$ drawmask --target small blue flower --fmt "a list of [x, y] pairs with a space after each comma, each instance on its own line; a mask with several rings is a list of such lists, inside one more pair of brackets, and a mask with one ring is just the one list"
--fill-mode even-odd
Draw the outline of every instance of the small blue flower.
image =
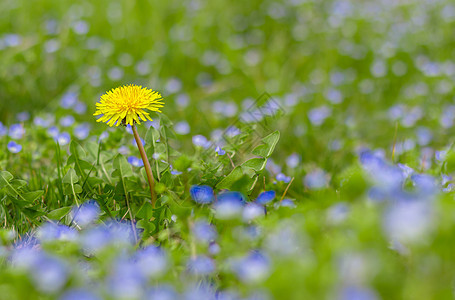
[[77, 102], [74, 106], [74, 110], [77, 114], [81, 115], [85, 113], [87, 109], [87, 105], [85, 103], [78, 101]]
[[78, 300], [82, 299], [87, 300], [101, 300], [101, 298], [92, 292], [88, 290], [80, 288], [81, 289], [72, 289], [67, 291], [61, 296], [60, 300]]
[[139, 299], [147, 279], [137, 269], [137, 264], [132, 260], [125, 256], [121, 256], [114, 261], [113, 267], [106, 281], [107, 281], [108, 292], [113, 296], [118, 299]]
[[50, 127], [47, 131], [47, 134], [51, 137], [55, 139], [56, 139], [59, 133], [59, 129], [55, 126]]
[[33, 265], [31, 270], [31, 274], [32, 280], [37, 288], [43, 292], [52, 293], [56, 292], [62, 288], [67, 281], [69, 273], [69, 268], [61, 260], [51, 256], [46, 255], [42, 255], [42, 257], [36, 261]]
[[85, 252], [89, 254], [93, 254], [105, 248], [110, 242], [112, 237], [107, 227], [105, 226], [96, 226], [98, 227], [91, 228], [83, 231], [80, 238], [80, 242], [82, 247]]
[[190, 132], [190, 128], [189, 124], [185, 121], [180, 121], [182, 122], [179, 122], [174, 125], [174, 129], [177, 134], [184, 135], [188, 134]]
[[129, 156], [127, 160], [132, 166], [137, 167], [143, 167], [144, 165], [142, 160], [134, 156]]
[[159, 286], [153, 287], [147, 290], [145, 295], [145, 299], [148, 300], [175, 300], [180, 299], [178, 294], [172, 286], [168, 285], [161, 285]]
[[56, 139], [61, 147], [62, 146], [69, 144], [70, 140], [71, 142], [71, 137], [69, 133], [65, 132], [59, 133]]
[[208, 248], [208, 252], [212, 255], [216, 255], [220, 253], [221, 249], [220, 245], [215, 242], [214, 242], [210, 243], [210, 244]]
[[72, 115], [68, 115], [63, 117], [62, 117], [59, 122], [62, 127], [68, 127], [74, 124], [75, 120], [73, 116]]
[[194, 223], [192, 230], [192, 231], [194, 235], [197, 240], [204, 243], [208, 243], [213, 241], [217, 238], [217, 233], [215, 227], [207, 222], [203, 220], [199, 220]]
[[256, 200], [256, 204], [257, 203], [264, 205], [270, 202], [275, 198], [276, 194], [276, 192], [274, 191], [265, 191], [260, 194]]
[[313, 189], [321, 189], [325, 187], [327, 183], [326, 173], [322, 170], [321, 169], [317, 169], [312, 172], [307, 174], [304, 179], [304, 183], [308, 188]]
[[218, 155], [223, 156], [221, 155], [225, 155], [226, 151], [221, 148], [222, 147], [217, 146], [215, 149], [215, 151]]
[[284, 207], [295, 208], [296, 206], [293, 200], [289, 199], [288, 200], [287, 198], [282, 200], [279, 206]]
[[340, 300], [375, 300], [379, 299], [375, 292], [367, 288], [366, 288], [359, 286], [345, 286], [341, 291], [338, 298]]
[[60, 240], [65, 240], [74, 241], [77, 239], [78, 235], [76, 230], [72, 228], [65, 225], [48, 222], [40, 226], [37, 232], [37, 236], [40, 241], [45, 242]]
[[246, 199], [244, 195], [242, 193], [235, 191], [226, 191], [219, 194], [218, 195], [218, 202], [221, 201], [235, 201], [241, 203], [242, 205], [246, 203]]
[[[133, 135], [133, 131], [131, 126], [132, 125], [128, 124], [127, 123], [126, 130], [129, 134]], [[134, 140], [133, 141], [134, 143]]]
[[14, 124], [10, 126], [9, 131], [9, 136], [14, 139], [21, 139], [25, 133], [25, 130], [22, 124]]
[[8, 133], [8, 127], [2, 124], [4, 123], [0, 122], [0, 137], [3, 136], [7, 135]]
[[212, 259], [206, 256], [198, 256], [198, 257], [190, 259], [187, 263], [187, 270], [191, 273], [195, 275], [200, 275], [200, 276], [212, 274], [215, 270], [215, 265]]
[[22, 38], [20, 35], [11, 33], [9, 34], [5, 34], [3, 37], [3, 41], [6, 45], [10, 47], [14, 47], [19, 46], [22, 42]]
[[50, 126], [53, 122], [53, 117], [49, 116], [43, 117], [45, 118], [40, 117], [36, 116], [33, 121], [34, 125], [38, 126], [39, 127], [46, 128]]
[[187, 300], [198, 300], [205, 299], [212, 300], [216, 299], [216, 291], [211, 285], [207, 283], [201, 282], [201, 283], [196, 285], [196, 284], [190, 286], [190, 287], [186, 288], [184, 293], [180, 299]]
[[227, 191], [229, 192], [224, 192], [218, 195], [217, 200], [218, 201], [214, 204], [214, 208], [216, 212], [216, 218], [226, 220], [236, 218], [241, 215], [245, 202], [245, 198], [242, 193], [234, 191]]
[[29, 120], [30, 118], [30, 113], [26, 111], [22, 112], [21, 112], [17, 114], [17, 118], [19, 122], [24, 122]]
[[411, 176], [411, 179], [420, 193], [427, 195], [432, 194], [438, 191], [438, 187], [436, 181], [436, 179], [430, 175], [424, 174], [415, 174]]
[[255, 283], [260, 282], [267, 278], [270, 272], [270, 261], [265, 255], [258, 251], [253, 251], [248, 255], [242, 258], [237, 260], [232, 263], [232, 269], [241, 280], [247, 283]]
[[350, 210], [348, 205], [345, 203], [341, 202], [331, 206], [327, 211], [327, 218], [329, 222], [334, 224], [338, 224], [342, 222], [346, 219], [348, 215]]
[[22, 145], [18, 144], [14, 141], [10, 141], [7, 146], [8, 150], [12, 153], [19, 153], [22, 149]]
[[286, 183], [289, 183], [291, 181], [291, 177], [284, 175], [286, 174], [280, 173], [276, 176], [276, 180], [278, 181], [282, 181]]
[[146, 277], [156, 277], [162, 274], [167, 270], [168, 266], [168, 259], [166, 253], [159, 247], [149, 246], [145, 248], [138, 251], [134, 257], [137, 265], [137, 269]]
[[322, 106], [310, 110], [308, 113], [308, 117], [310, 121], [314, 126], [318, 126], [322, 125], [327, 118], [332, 114], [332, 109], [326, 106]]
[[72, 107], [76, 104], [77, 100], [77, 94], [73, 92], [66, 92], [62, 97], [60, 103], [62, 107], [67, 109]]
[[84, 227], [94, 222], [98, 219], [100, 212], [100, 208], [97, 202], [93, 200], [89, 200], [81, 205], [80, 207], [75, 206], [74, 208], [73, 206], [72, 214], [74, 222], [78, 225]]
[[229, 137], [234, 137], [240, 134], [241, 133], [240, 129], [234, 126], [231, 126], [226, 129], [225, 135]]
[[190, 194], [194, 201], [198, 203], [204, 204], [211, 203], [214, 199], [214, 195], [213, 190], [210, 186], [204, 185], [193, 185], [190, 190]]
[[82, 140], [86, 139], [89, 135], [90, 129], [90, 125], [87, 123], [83, 123], [75, 127], [73, 132], [76, 137], [81, 140]]
[[252, 202], [253, 203], [249, 203], [244, 207], [243, 214], [242, 216], [244, 221], [248, 221], [261, 217], [265, 215], [265, 207], [259, 204]]
[[206, 148], [210, 147], [211, 143], [205, 136], [201, 135], [196, 135], [192, 137], [192, 141], [194, 145], [198, 147], [202, 147], [206, 149]]
[[286, 159], [286, 163], [289, 168], [295, 168], [300, 164], [301, 158], [297, 153], [293, 153]]
[[104, 131], [99, 137], [99, 141], [104, 140], [109, 136], [109, 133], [106, 131]]
[[121, 155], [127, 156], [130, 152], [130, 151], [129, 147], [128, 147], [124, 145], [120, 146], [118, 149], [118, 153], [123, 154]]

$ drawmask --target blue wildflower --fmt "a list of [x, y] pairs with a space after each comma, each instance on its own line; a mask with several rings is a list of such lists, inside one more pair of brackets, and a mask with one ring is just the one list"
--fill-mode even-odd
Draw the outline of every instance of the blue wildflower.
[[231, 265], [232, 269], [239, 278], [241, 280], [247, 283], [255, 283], [260, 282], [267, 278], [270, 272], [270, 261], [265, 255], [258, 251], [253, 251], [248, 255], [240, 259], [234, 261]]
[[206, 148], [210, 147], [211, 143], [205, 136], [201, 135], [196, 135], [192, 137], [192, 141], [195, 146], [199, 147]]
[[30, 113], [26, 111], [22, 112], [21, 112], [17, 114], [17, 118], [19, 122], [24, 122], [29, 120], [30, 118]]
[[222, 147], [217, 146], [215, 149], [215, 151], [218, 155], [223, 156], [221, 155], [225, 155], [226, 151], [221, 148]]
[[379, 299], [375, 293], [371, 290], [363, 287], [355, 286], [347, 286], [342, 289], [338, 298], [340, 300], [375, 300]]
[[214, 226], [203, 220], [199, 220], [194, 223], [194, 224], [192, 228], [192, 231], [194, 235], [197, 240], [204, 243], [208, 243], [213, 241], [215, 240], [217, 236], [217, 232]]
[[66, 132], [61, 132], [63, 133], [58, 134], [56, 138], [56, 139], [61, 147], [62, 146], [69, 144], [71, 138], [70, 134]]
[[259, 204], [255, 203], [248, 203], [244, 208], [243, 210], [242, 217], [244, 221], [250, 221], [263, 216], [265, 215], [265, 207]]
[[212, 259], [206, 256], [197, 256], [197, 257], [189, 259], [187, 263], [187, 270], [192, 274], [201, 276], [208, 275], [214, 272], [215, 270], [215, 265]]
[[75, 127], [73, 132], [76, 137], [81, 140], [86, 139], [89, 135], [90, 129], [90, 125], [87, 123], [83, 123]]
[[21, 139], [25, 133], [25, 130], [22, 124], [14, 124], [10, 126], [9, 131], [9, 136], [14, 139]]
[[69, 227], [65, 225], [48, 222], [38, 228], [37, 236], [40, 241], [45, 242], [60, 240], [75, 241], [78, 237], [77, 231], [73, 228]]
[[95, 200], [89, 200], [81, 205], [80, 207], [75, 206], [72, 210], [73, 221], [78, 225], [84, 227], [94, 222], [98, 219], [100, 212], [100, 208], [98, 204]]
[[278, 181], [282, 181], [286, 183], [289, 183], [290, 182], [292, 178], [289, 176], [284, 175], [286, 174], [280, 173], [276, 176], [276, 180]]
[[42, 255], [32, 266], [31, 270], [31, 274], [32, 280], [36, 287], [41, 291], [49, 293], [53, 293], [59, 290], [64, 286], [68, 279], [69, 269], [61, 260], [51, 256], [47, 255]]
[[257, 197], [256, 202], [257, 203], [264, 205], [270, 202], [275, 198], [276, 194], [276, 192], [274, 191], [266, 191], [264, 192], [263, 192]]
[[63, 117], [62, 117], [59, 122], [62, 127], [68, 127], [74, 124], [75, 120], [75, 119], [72, 115], [68, 115]]
[[19, 153], [22, 149], [22, 145], [18, 144], [14, 141], [10, 141], [7, 145], [8, 150], [12, 153]]
[[214, 208], [216, 213], [216, 217], [223, 220], [232, 219], [238, 217], [242, 213], [243, 207], [245, 203], [245, 198], [242, 193], [233, 191], [228, 191], [218, 195], [216, 203], [214, 204]]
[[94, 293], [89, 290], [81, 288], [77, 289], [71, 289], [65, 292], [59, 299], [62, 300], [82, 300], [80, 299], [89, 300], [99, 300], [103, 299], [101, 298]]
[[304, 179], [304, 183], [308, 188], [313, 189], [320, 189], [325, 187], [327, 183], [326, 173], [322, 170], [321, 169], [317, 169], [307, 174]]
[[110, 274], [107, 279], [108, 292], [113, 296], [117, 298], [123, 299], [127, 298], [132, 299], [139, 299], [142, 293], [144, 287], [146, 283], [147, 279], [142, 273], [137, 271], [137, 264], [133, 260], [121, 257], [115, 261], [114, 266]]
[[154, 287], [153, 287], [147, 290], [145, 294], [145, 299], [148, 300], [175, 300], [180, 299], [179, 295], [178, 294], [172, 286], [168, 285], [162, 285]]
[[174, 129], [177, 134], [184, 135], [188, 134], [190, 132], [190, 128], [189, 124], [185, 121], [180, 121], [182, 122], [179, 122], [174, 125]]
[[0, 122], [0, 137], [3, 136], [7, 135], [8, 133], [8, 127], [2, 124], [4, 123]]
[[84, 114], [87, 110], [87, 105], [85, 103], [78, 101], [77, 101], [73, 108], [76, 113], [80, 115]]
[[155, 277], [165, 273], [168, 267], [168, 259], [166, 254], [161, 248], [153, 246], [149, 246], [140, 250], [136, 253], [134, 258], [136, 262], [138, 270], [146, 277]]
[[62, 107], [68, 109], [72, 107], [76, 104], [77, 100], [77, 94], [73, 92], [66, 92], [62, 97], [60, 103]]
[[137, 167], [142, 167], [144, 166], [143, 161], [135, 156], [129, 156], [127, 160], [132, 166]]
[[214, 194], [213, 190], [210, 186], [204, 185], [193, 185], [190, 190], [190, 194], [194, 201], [198, 203], [204, 204], [211, 203], [214, 199]]

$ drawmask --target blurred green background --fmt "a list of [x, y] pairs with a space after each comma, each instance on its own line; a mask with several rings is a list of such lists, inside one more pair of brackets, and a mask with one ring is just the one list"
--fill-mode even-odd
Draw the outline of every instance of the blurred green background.
[[[281, 143], [284, 154], [301, 153], [304, 161], [316, 162], [330, 169], [347, 160], [343, 153], [338, 163], [336, 154], [328, 159], [326, 154], [341, 148], [352, 149], [361, 145], [386, 148], [390, 158], [395, 141], [397, 156], [415, 147], [424, 147], [430, 143], [439, 148], [448, 144], [447, 136], [453, 136], [453, 80], [455, 75], [453, 26], [455, 22], [455, 8], [451, 1], [314, 1], [300, 0], [236, 2], [222, 1], [14, 1], [4, 0], [0, 4], [0, 120], [7, 125], [17, 122], [17, 113], [28, 111], [33, 116], [44, 113], [57, 113], [63, 96], [73, 92], [79, 101], [88, 104], [86, 112], [77, 116], [77, 121], [93, 121], [94, 104], [102, 93], [117, 86], [130, 83], [141, 84], [161, 92], [166, 100], [165, 112], [174, 121], [186, 120], [190, 125], [192, 134], [209, 134], [212, 129], [230, 123], [248, 102], [267, 92], [286, 109], [286, 116], [276, 128], [286, 130]], [[234, 114], [222, 114], [225, 103], [234, 107]], [[313, 145], [309, 151], [304, 145]]]

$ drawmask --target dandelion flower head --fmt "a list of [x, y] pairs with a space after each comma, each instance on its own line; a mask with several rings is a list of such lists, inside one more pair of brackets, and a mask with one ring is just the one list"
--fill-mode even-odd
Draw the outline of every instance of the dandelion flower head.
[[163, 107], [162, 96], [157, 92], [141, 86], [133, 85], [128, 85], [119, 87], [107, 92], [101, 96], [100, 101], [96, 105], [96, 109], [95, 116], [102, 115], [96, 122], [105, 122], [108, 126], [131, 125], [135, 123], [140, 124], [140, 121], [152, 120], [148, 111], [154, 111], [161, 112], [159, 108]]

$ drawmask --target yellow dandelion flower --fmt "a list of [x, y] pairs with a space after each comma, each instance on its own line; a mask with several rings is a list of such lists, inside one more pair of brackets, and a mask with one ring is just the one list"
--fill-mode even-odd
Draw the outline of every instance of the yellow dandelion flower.
[[157, 92], [144, 87], [131, 84], [113, 89], [107, 92], [101, 96], [100, 101], [96, 105], [96, 111], [93, 116], [103, 115], [96, 122], [104, 122], [111, 126], [128, 125], [126, 124], [132, 125], [136, 123], [140, 124], [140, 121], [152, 120], [147, 111], [154, 111], [161, 112], [159, 108], [163, 107], [162, 96]]

